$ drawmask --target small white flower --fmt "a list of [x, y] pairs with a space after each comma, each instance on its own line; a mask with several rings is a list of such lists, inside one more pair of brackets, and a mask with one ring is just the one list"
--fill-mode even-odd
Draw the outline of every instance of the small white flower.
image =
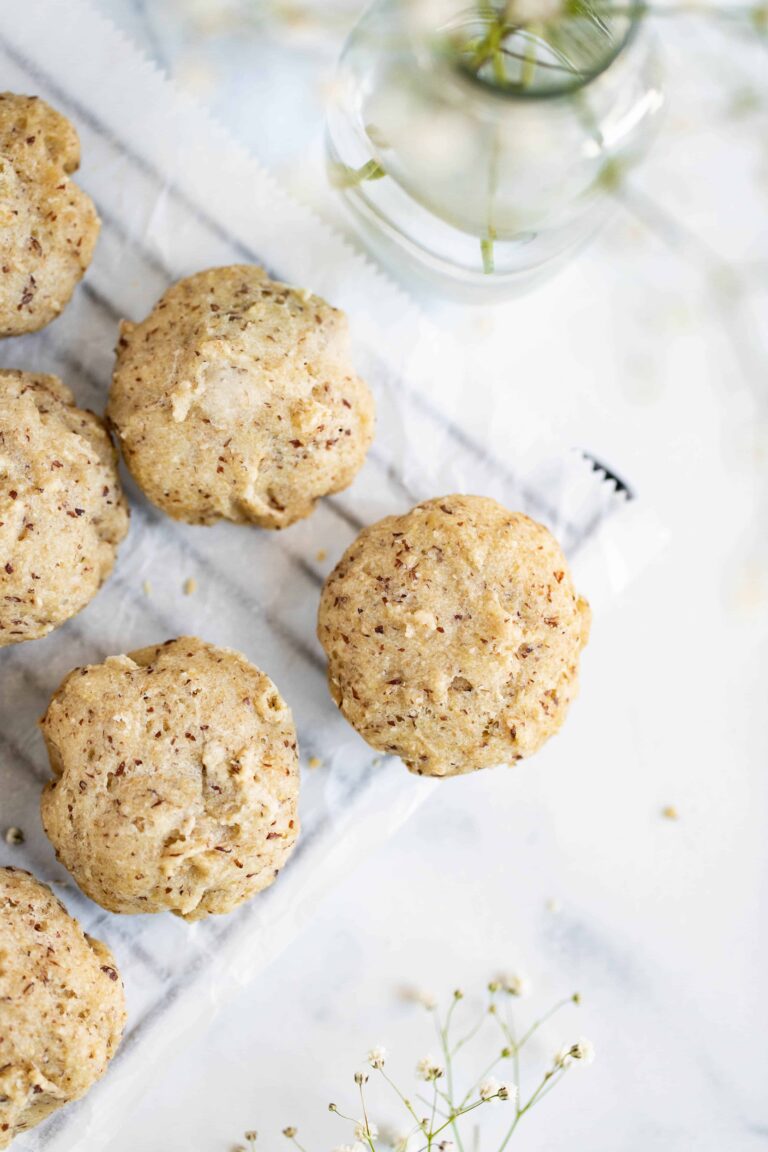
[[507, 994], [520, 998], [529, 994], [531, 990], [530, 982], [527, 977], [517, 974], [504, 973], [499, 976], [497, 982], [500, 986]]
[[594, 1048], [591, 1042], [583, 1037], [570, 1046], [565, 1046], [555, 1055], [555, 1067], [562, 1068], [568, 1067], [577, 1062], [584, 1066], [591, 1064], [594, 1060]]
[[387, 1056], [387, 1050], [382, 1046], [377, 1046], [368, 1051], [367, 1060], [370, 1066], [375, 1069], [383, 1069]]
[[512, 1082], [503, 1082], [499, 1085], [498, 1098], [503, 1101], [514, 1103], [516, 1102], [518, 1095], [518, 1086]]
[[430, 992], [420, 988], [408, 985], [401, 988], [399, 994], [402, 1000], [409, 1003], [416, 1003], [431, 1011], [437, 1007], [437, 1001], [435, 996]]
[[437, 1080], [444, 1075], [444, 1067], [433, 1056], [429, 1055], [418, 1062], [416, 1071], [419, 1078], [428, 1082]]
[[356, 1126], [354, 1131], [355, 1139], [360, 1142], [365, 1143], [378, 1137], [378, 1128], [373, 1122], [360, 1121]]
[[572, 1047], [571, 1052], [575, 1060], [586, 1066], [593, 1063], [595, 1056], [595, 1052], [593, 1044], [587, 1039], [582, 1037]]
[[495, 1098], [499, 1092], [500, 1086], [499, 1082], [495, 1078], [490, 1078], [481, 1083], [479, 1090], [480, 1098], [485, 1101]]
[[409, 1134], [389, 1123], [383, 1123], [379, 1129], [379, 1142], [391, 1148], [396, 1152], [406, 1152], [409, 1139]]

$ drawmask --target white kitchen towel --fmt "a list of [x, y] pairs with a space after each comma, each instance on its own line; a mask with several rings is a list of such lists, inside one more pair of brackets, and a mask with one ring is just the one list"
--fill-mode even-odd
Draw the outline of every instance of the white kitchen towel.
[[[127, 1033], [109, 1074], [83, 1103], [66, 1109], [18, 1142], [22, 1149], [100, 1148], [118, 1129], [125, 1110], [187, 1031], [273, 958], [309, 917], [323, 891], [398, 826], [435, 785], [409, 776], [400, 763], [376, 757], [343, 721], [326, 692], [323, 656], [314, 637], [316, 605], [324, 577], [363, 525], [429, 496], [460, 490], [489, 494], [546, 522], [563, 541], [584, 592], [599, 603], [623, 582], [635, 564], [643, 531], [627, 493], [578, 453], [563, 450], [519, 422], [510, 425], [504, 396], [491, 429], [472, 428], [472, 396], [479, 386], [461, 349], [429, 325], [400, 291], [340, 236], [282, 193], [272, 178], [194, 103], [177, 91], [85, 0], [29, 0], [0, 9], [0, 88], [42, 96], [72, 119], [81, 135], [83, 163], [78, 179], [96, 201], [103, 224], [94, 263], [62, 317], [41, 333], [2, 342], [0, 362], [7, 367], [58, 373], [83, 405], [101, 412], [105, 406], [119, 319], [143, 317], [169, 282], [207, 266], [241, 262], [263, 263], [274, 276], [311, 289], [348, 311], [357, 365], [376, 395], [378, 414], [377, 438], [363, 472], [349, 491], [323, 502], [310, 520], [279, 534], [230, 525], [201, 529], [174, 523], [148, 504], [129, 481], [133, 521], [112, 579], [83, 613], [44, 640], [0, 651], [0, 831], [18, 825], [27, 836], [23, 847], [1, 845], [0, 863], [24, 866], [53, 885], [85, 928], [113, 947], [126, 983], [129, 1013]], [[37, 800], [48, 769], [37, 721], [54, 689], [70, 668], [187, 632], [239, 649], [271, 675], [295, 712], [302, 755], [302, 838], [278, 884], [233, 915], [190, 926], [170, 916], [118, 918], [86, 901], [58, 864], [40, 826]], [[189, 579], [197, 582], [193, 596], [182, 591]]]

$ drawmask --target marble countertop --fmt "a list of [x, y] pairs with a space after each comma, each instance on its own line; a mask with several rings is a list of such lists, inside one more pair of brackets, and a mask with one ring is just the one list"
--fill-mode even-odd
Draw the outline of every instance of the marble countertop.
[[[526, 410], [624, 473], [667, 530], [666, 547], [644, 564], [611, 612], [597, 618], [584, 662], [582, 695], [562, 735], [530, 765], [446, 782], [389, 844], [342, 884], [289, 951], [166, 1066], [109, 1152], [223, 1152], [256, 1127], [263, 1147], [280, 1147], [282, 1126], [297, 1124], [309, 1152], [351, 1142], [347, 1128], [327, 1111], [328, 1100], [353, 1101], [352, 1075], [368, 1047], [383, 1042], [405, 1070], [430, 1047], [428, 1022], [398, 1001], [395, 990], [406, 981], [446, 995], [457, 984], [469, 993], [502, 967], [529, 975], [533, 991], [523, 1016], [578, 988], [585, 1000], [545, 1033], [547, 1045], [587, 1035], [598, 1050], [593, 1067], [572, 1077], [521, 1128], [520, 1147], [536, 1152], [568, 1147], [579, 1152], [753, 1152], [768, 1147], [765, 873], [768, 860], [764, 667], [768, 598], [764, 460], [768, 332], [768, 87], [749, 87], [742, 43], [697, 32], [698, 70], [689, 66], [680, 36], [668, 45], [672, 100], [667, 125], [638, 183], [638, 203], [621, 209], [598, 240], [557, 278], [525, 298], [495, 308], [460, 309], [421, 299], [435, 320], [457, 331], [487, 388], [525, 398]], [[323, 187], [319, 160], [322, 99], [346, 20], [357, 4], [322, 6], [339, 21], [329, 32], [295, 16], [299, 6], [240, 1], [99, 0], [100, 6], [297, 192], [331, 216], [338, 211]], [[539, 325], [543, 335], [536, 363], [516, 363], [510, 336], [517, 326]], [[572, 372], [555, 371], [545, 332], [572, 350]], [[677, 221], [677, 231], [648, 225], [647, 203], [659, 205]], [[281, 6], [295, 15], [287, 23], [270, 15]], [[680, 819], [661, 816], [672, 804]]]

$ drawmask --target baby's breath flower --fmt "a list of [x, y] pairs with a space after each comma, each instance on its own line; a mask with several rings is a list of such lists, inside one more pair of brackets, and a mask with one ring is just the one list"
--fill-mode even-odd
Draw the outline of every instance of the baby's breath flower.
[[530, 993], [530, 981], [524, 976], [517, 974], [504, 973], [497, 979], [501, 987], [507, 994], [520, 998]]
[[[544, 1078], [532, 1101], [521, 1108], [518, 1084], [485, 1075], [473, 1092], [472, 1101], [447, 1115], [439, 1111], [420, 1119], [414, 1105], [397, 1090], [402, 1102], [415, 1123], [415, 1127], [404, 1133], [384, 1124], [380, 1130], [367, 1118], [363, 1086], [369, 1081], [369, 1069], [381, 1070], [386, 1080], [389, 1076], [383, 1070], [388, 1057], [386, 1049], [379, 1044], [367, 1051], [365, 1068], [354, 1073], [354, 1080], [359, 1090], [363, 1119], [357, 1121], [339, 1110], [334, 1102], [328, 1104], [329, 1111], [345, 1119], [354, 1133], [348, 1137], [350, 1143], [337, 1146], [332, 1152], [377, 1152], [385, 1147], [395, 1152], [409, 1152], [415, 1141], [421, 1146], [424, 1137], [433, 1152], [455, 1152], [453, 1141], [442, 1136], [448, 1126], [484, 1102], [512, 1102], [514, 1125], [547, 1088], [556, 1084], [564, 1071], [576, 1063], [587, 1065], [594, 1060], [594, 1048], [588, 1039], [580, 1038], [558, 1051], [544, 1074]], [[434, 1019], [445, 1051], [445, 1058], [429, 1054], [417, 1062], [416, 1074], [419, 1079], [433, 1084], [434, 1099], [449, 1100], [436, 1082], [446, 1076], [450, 1081], [452, 1069], [451, 1057], [462, 1043], [447, 1035], [453, 1021], [450, 1007], [444, 1020], [439, 1015]], [[497, 993], [520, 997], [528, 990], [528, 981], [519, 975], [501, 974], [487, 984], [490, 994], [485, 1011], [507, 1012], [504, 1003]], [[521, 1049], [506, 1032], [507, 1046], [499, 1047], [497, 1029], [492, 1029], [496, 1039], [489, 1052], [498, 1054], [491, 1064], [485, 1063], [486, 1070], [498, 1070], [499, 1060], [510, 1060], [514, 1055], [516, 1068]], [[552, 1009], [530, 1027], [531, 1032], [569, 1002], [580, 1004], [581, 996], [575, 993], [557, 1002]], [[403, 996], [432, 1008], [436, 1001], [427, 994], [410, 990]], [[283, 1135], [294, 1143], [299, 1152], [305, 1152], [297, 1139], [298, 1128], [290, 1126], [283, 1129]], [[249, 1152], [256, 1152], [257, 1131], [251, 1130], [243, 1134]], [[465, 1038], [474, 1037], [484, 1023], [484, 1014], [480, 1014], [479, 1020]], [[453, 1005], [465, 995], [459, 988], [453, 991]], [[435, 1132], [435, 1119], [439, 1113], [441, 1121]], [[233, 1152], [247, 1152], [242, 1144]], [[428, 1105], [426, 1093], [418, 1098]]]
[[518, 1096], [518, 1089], [517, 1085], [511, 1082], [503, 1082], [499, 1085], [498, 1096], [499, 1100], [515, 1103]]
[[426, 990], [411, 986], [406, 986], [401, 989], [401, 998], [407, 1002], [419, 1004], [430, 1011], [434, 1010], [437, 1006], [437, 1001], [435, 996], [430, 992]]
[[580, 1038], [572, 1047], [571, 1052], [575, 1060], [579, 1061], [582, 1065], [589, 1065], [593, 1063], [595, 1055], [594, 1045], [587, 1038]]
[[559, 1068], [565, 1068], [576, 1062], [585, 1066], [591, 1064], [594, 1059], [594, 1048], [591, 1042], [585, 1038], [581, 1038], [572, 1045], [563, 1047], [555, 1056], [555, 1066]]
[[398, 1146], [403, 1137], [401, 1131], [389, 1123], [385, 1123], [379, 1126], [379, 1141], [384, 1144], [394, 1149]]
[[485, 1101], [489, 1101], [497, 1099], [501, 1101], [515, 1101], [517, 1097], [517, 1086], [511, 1082], [500, 1082], [493, 1078], [489, 1078], [480, 1085], [479, 1092], [481, 1100]]
[[500, 1088], [499, 1082], [493, 1078], [489, 1078], [481, 1083], [479, 1090], [480, 1098], [485, 1101], [489, 1101], [497, 1096]]
[[429, 1054], [418, 1062], [416, 1071], [419, 1078], [427, 1082], [434, 1081], [440, 1078], [444, 1075], [444, 1068], [439, 1061]]
[[378, 1130], [376, 1125], [370, 1121], [360, 1121], [355, 1128], [354, 1133], [356, 1141], [365, 1142], [372, 1141], [378, 1137]]

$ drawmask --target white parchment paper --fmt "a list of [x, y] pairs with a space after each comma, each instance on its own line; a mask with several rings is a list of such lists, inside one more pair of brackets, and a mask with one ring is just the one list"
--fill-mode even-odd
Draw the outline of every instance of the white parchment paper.
[[[28, 0], [0, 8], [0, 87], [44, 97], [72, 119], [80, 132], [84, 162], [78, 179], [96, 201], [104, 225], [94, 263], [64, 315], [40, 334], [2, 342], [0, 364], [60, 374], [84, 406], [104, 411], [119, 319], [143, 317], [169, 282], [204, 267], [235, 262], [262, 262], [276, 277], [310, 288], [349, 312], [357, 367], [374, 388], [379, 430], [367, 464], [351, 490], [323, 503], [311, 519], [280, 534], [227, 525], [204, 529], [175, 524], [150, 506], [128, 482], [133, 521], [112, 579], [83, 613], [44, 640], [0, 651], [0, 831], [16, 824], [27, 834], [23, 847], [0, 846], [0, 863], [23, 865], [54, 886], [84, 927], [113, 947], [126, 983], [130, 1024], [109, 1075], [85, 1099], [17, 1142], [20, 1149], [99, 1149], [119, 1127], [121, 1116], [188, 1028], [199, 1024], [282, 949], [315, 909], [319, 895], [397, 827], [435, 785], [409, 776], [398, 762], [379, 760], [337, 714], [325, 687], [323, 657], [314, 635], [317, 600], [323, 579], [362, 525], [427, 497], [460, 490], [489, 494], [546, 522], [565, 544], [581, 587], [597, 606], [628, 578], [645, 543], [634, 504], [578, 452], [565, 452], [525, 427], [489, 429], [487, 438], [468, 435], [462, 418], [477, 384], [458, 348], [427, 324], [408, 300], [348, 243], [283, 194], [271, 178], [195, 105], [179, 93], [85, 0]], [[277, 885], [233, 915], [190, 926], [171, 917], [116, 917], [87, 902], [58, 864], [40, 826], [37, 801], [48, 767], [37, 721], [56, 687], [70, 668], [187, 632], [238, 649], [269, 673], [294, 709], [302, 755], [302, 839]], [[193, 596], [182, 591], [190, 578], [198, 585]]]

